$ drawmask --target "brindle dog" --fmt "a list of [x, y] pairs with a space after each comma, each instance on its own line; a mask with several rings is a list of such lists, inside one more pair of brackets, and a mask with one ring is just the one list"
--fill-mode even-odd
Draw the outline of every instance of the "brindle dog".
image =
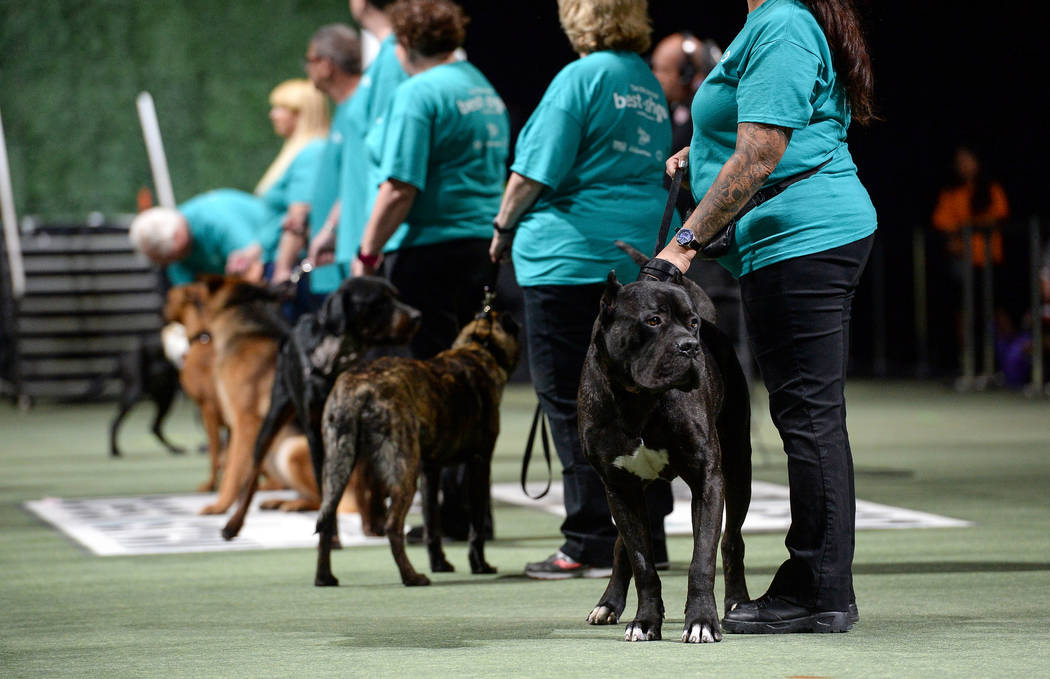
[[330, 556], [336, 506], [355, 464], [363, 459], [370, 464], [381, 493], [390, 497], [385, 531], [404, 586], [430, 585], [429, 577], [416, 572], [405, 554], [404, 524], [421, 474], [424, 533], [432, 572], [454, 571], [442, 550], [437, 498], [441, 466], [466, 462], [468, 468], [469, 560], [472, 574], [496, 572], [484, 559], [484, 519], [489, 499], [492, 454], [499, 430], [499, 408], [504, 387], [519, 358], [518, 328], [511, 318], [496, 311], [480, 314], [462, 330], [451, 348], [427, 360], [388, 357], [376, 360], [361, 371], [344, 373], [338, 378], [325, 406], [322, 426], [325, 449], [322, 504], [318, 519], [319, 547], [315, 586], [336, 586], [339, 582], [332, 574]]
[[[584, 367], [578, 396], [581, 439], [585, 453], [602, 478], [619, 535], [614, 550], [613, 574], [606, 590], [588, 617], [590, 624], [615, 624], [624, 609], [628, 586], [633, 574], [638, 594], [637, 614], [625, 630], [625, 641], [660, 640], [664, 611], [642, 488], [657, 477], [669, 480], [679, 475], [692, 491], [693, 554], [689, 571], [683, 642], [697, 643], [718, 641], [722, 638], [713, 588], [723, 505], [726, 511], [726, 528], [722, 541], [726, 609], [748, 597], [743, 567], [742, 526], [750, 500], [749, 402], [747, 384], [728, 338], [715, 327], [713, 305], [697, 284], [680, 276], [673, 282], [643, 281], [621, 286], [610, 272]], [[631, 254], [644, 262], [646, 258], [635, 251]]]
[[[256, 488], [266, 454], [276, 434], [286, 423], [296, 420], [308, 439], [313, 472], [308, 484], [316, 490], [319, 486], [324, 455], [321, 432], [321, 417], [326, 399], [339, 373], [359, 366], [368, 350], [377, 346], [407, 344], [420, 326], [420, 312], [400, 301], [396, 288], [386, 280], [371, 275], [347, 279], [327, 297], [317, 313], [304, 314], [281, 343], [277, 357], [276, 370], [268, 410], [260, 428], [253, 452], [253, 468], [238, 498], [238, 507], [222, 531], [223, 538], [230, 540], [239, 533]], [[353, 485], [354, 497], [366, 533], [378, 534], [376, 523], [384, 514], [383, 496], [366, 493], [366, 479], [356, 478]], [[317, 509], [320, 499], [320, 491], [313, 496], [288, 509]]]

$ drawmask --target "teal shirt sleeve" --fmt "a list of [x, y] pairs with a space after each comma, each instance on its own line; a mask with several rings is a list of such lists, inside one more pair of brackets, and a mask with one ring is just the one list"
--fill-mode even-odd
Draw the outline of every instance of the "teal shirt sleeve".
[[528, 120], [520, 135], [515, 148], [515, 160], [511, 171], [555, 189], [569, 173], [576, 161], [584, 133], [583, 119], [586, 111], [586, 102], [578, 90], [575, 73], [562, 72], [553, 80], [537, 108]]
[[768, 124], [795, 129], [802, 129], [808, 125], [814, 113], [814, 108], [811, 101], [821, 68], [821, 61], [819, 57], [798, 44], [785, 40], [775, 40], [757, 47], [749, 58], [741, 77], [737, 93], [738, 121]]
[[414, 112], [406, 111], [397, 111], [398, 106], [396, 101], [392, 111], [393, 115], [386, 129], [379, 175], [380, 183], [391, 178], [413, 185], [420, 191], [425, 190], [430, 152], [432, 131], [432, 122]]
[[555, 189], [569, 173], [576, 161], [580, 144], [583, 137], [583, 126], [573, 114], [553, 104], [546, 104], [537, 109], [528, 121], [515, 148], [515, 161], [511, 169], [518, 174]]
[[323, 142], [315, 141], [306, 145], [299, 153], [287, 171], [288, 177], [288, 183], [285, 196], [287, 205], [298, 203], [307, 203], [311, 200], [316, 179], [317, 172], [323, 147]]

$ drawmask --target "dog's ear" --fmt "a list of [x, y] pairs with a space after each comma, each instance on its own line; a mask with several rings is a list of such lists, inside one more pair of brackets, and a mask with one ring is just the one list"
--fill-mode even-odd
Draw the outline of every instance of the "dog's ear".
[[605, 322], [613, 316], [615, 310], [617, 297], [623, 286], [618, 281], [614, 270], [610, 270], [606, 280], [606, 286], [601, 299], [600, 310], [600, 314], [603, 322]]
[[317, 314], [317, 319], [322, 328], [333, 334], [342, 335], [346, 330], [346, 319], [345, 298], [350, 294], [344, 286], [340, 286], [337, 290], [331, 292], [325, 299]]
[[199, 282], [203, 283], [209, 295], [216, 293], [226, 282], [226, 278], [224, 276], [213, 274], [199, 276]]

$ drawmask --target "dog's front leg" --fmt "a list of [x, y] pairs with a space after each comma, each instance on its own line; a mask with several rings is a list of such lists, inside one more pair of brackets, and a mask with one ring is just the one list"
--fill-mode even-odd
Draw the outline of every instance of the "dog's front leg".
[[438, 494], [440, 479], [441, 467], [436, 465], [424, 464], [421, 475], [421, 496], [424, 531], [424, 538], [429, 558], [431, 572], [454, 572], [454, 567], [447, 559], [443, 551]]
[[622, 536], [618, 535], [614, 548], [613, 569], [608, 586], [597, 604], [588, 616], [587, 623], [595, 625], [617, 624], [625, 607], [627, 592], [632, 575], [632, 568]]
[[714, 583], [718, 545], [722, 522], [724, 490], [721, 474], [709, 465], [703, 470], [701, 479], [685, 479], [691, 487], [692, 495], [691, 503], [694, 539], [693, 552], [689, 573], [685, 618], [682, 641], [688, 643], [705, 643], [716, 642], [722, 639], [714, 593]]
[[655, 568], [652, 541], [641, 482], [630, 479], [611, 481], [606, 477], [607, 496], [611, 512], [620, 534], [635, 580], [638, 597], [638, 606], [635, 618], [625, 629], [625, 641], [645, 641], [661, 639], [661, 631], [664, 614], [660, 581]]

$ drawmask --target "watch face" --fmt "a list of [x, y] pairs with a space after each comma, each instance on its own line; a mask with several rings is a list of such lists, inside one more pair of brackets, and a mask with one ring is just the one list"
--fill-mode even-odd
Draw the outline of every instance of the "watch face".
[[687, 229], [681, 229], [676, 236], [676, 242], [683, 247], [688, 247], [694, 241], [694, 236], [691, 230]]

